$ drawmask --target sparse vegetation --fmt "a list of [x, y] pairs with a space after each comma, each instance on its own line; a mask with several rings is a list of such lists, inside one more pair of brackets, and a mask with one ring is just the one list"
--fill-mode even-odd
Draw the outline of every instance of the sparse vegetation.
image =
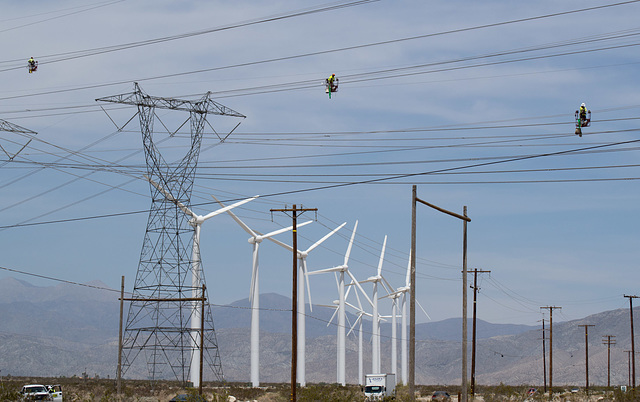
[[[118, 402], [115, 380], [75, 377], [48, 378], [5, 377], [0, 386], [0, 401], [20, 401], [19, 389], [26, 383], [46, 384], [61, 384], [65, 397], [65, 402]], [[258, 388], [253, 388], [247, 383], [206, 383], [202, 393], [208, 402], [229, 402], [233, 396], [239, 401], [278, 402], [290, 402], [290, 385], [285, 383], [275, 384], [265, 384]], [[188, 394], [196, 399], [197, 389], [181, 387], [176, 381], [159, 381], [153, 386], [149, 381], [139, 380], [126, 380], [123, 384], [123, 401], [142, 402], [166, 402], [178, 394]], [[361, 387], [357, 385], [348, 385], [344, 387], [337, 384], [308, 384], [303, 388], [297, 388], [297, 400], [301, 402], [341, 402], [364, 401]], [[623, 392], [618, 388], [592, 387], [588, 398], [582, 389], [577, 393], [570, 392], [571, 387], [554, 387], [555, 400], [570, 401], [640, 401], [640, 396], [636, 391]], [[539, 390], [534, 396], [527, 396], [527, 392], [532, 386], [528, 385], [511, 386], [502, 383], [494, 386], [477, 386], [476, 396], [481, 396], [485, 402], [512, 401], [548, 401], [548, 395], [544, 395], [541, 387], [533, 386]], [[455, 385], [435, 386], [416, 385], [416, 395], [430, 401], [431, 396], [436, 390], [447, 391], [453, 398], [459, 394], [461, 388]], [[407, 385], [397, 385], [395, 402], [405, 402], [410, 400]], [[391, 401], [391, 397], [384, 400]]]

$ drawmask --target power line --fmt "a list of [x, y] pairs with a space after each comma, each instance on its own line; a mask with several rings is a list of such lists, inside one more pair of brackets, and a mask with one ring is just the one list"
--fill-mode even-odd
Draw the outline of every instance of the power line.
[[[539, 154], [514, 157], [493, 161], [477, 163], [466, 165], [421, 172], [400, 174], [389, 177], [375, 178], [366, 180], [335, 183], [301, 189], [274, 192], [260, 196], [263, 198], [279, 196], [300, 193], [330, 189], [356, 185], [369, 184], [373, 184], [426, 175], [457, 171], [457, 170], [470, 169], [480, 167], [534, 159], [544, 157], [564, 155], [581, 152], [640, 142], [640, 140], [631, 140], [599, 145]], [[16, 224], [14, 227], [20, 226]]]
[[[243, 27], [277, 21], [324, 12], [333, 11], [344, 8], [366, 4], [379, 1], [380, 0], [355, 0], [351, 1], [345, 1], [322, 5], [314, 8], [309, 8], [256, 19], [220, 27], [210, 28], [198, 31], [170, 36], [155, 38], [147, 40], [84, 50], [40, 56], [40, 59], [53, 58], [49, 61], [40, 62], [40, 64], [48, 64], [107, 53], [160, 43], [202, 35]], [[14, 67], [0, 71], [1, 72], [12, 70], [23, 67]]]
[[[383, 45], [418, 39], [423, 39], [432, 37], [530, 21], [624, 5], [635, 3], [640, 0], [622, 2], [578, 9], [488, 24], [402, 38], [328, 50], [291, 56], [225, 66], [153, 77], [135, 79], [136, 83], [145, 81], [219, 70], [293, 59], [298, 58]], [[189, 34], [184, 34], [123, 45], [99, 49], [92, 53], [61, 59], [56, 61], [64, 60], [139, 46], [213, 32], [230, 28], [223, 27], [210, 29]], [[315, 79], [297, 82], [277, 84], [233, 90], [231, 92], [244, 91], [254, 91], [245, 95], [252, 95], [264, 93], [267, 89], [271, 92], [280, 92], [284, 90], [302, 89], [316, 87], [318, 84]], [[131, 80], [85, 86], [62, 90], [47, 91], [35, 94], [13, 96], [0, 98], [3, 100], [89, 89], [123, 84], [131, 81]], [[523, 49], [478, 56], [462, 59], [415, 66], [405, 67], [401, 69], [413, 69], [420, 67], [452, 63], [505, 55], [543, 49], [532, 48]], [[287, 18], [311, 13], [328, 11], [324, 9], [319, 9], [283, 16], [232, 25], [231, 28]], [[566, 46], [591, 41], [604, 40], [601, 36], [585, 40], [546, 46]], [[334, 7], [343, 8], [379, 0], [362, 0]], [[433, 71], [422, 72], [418, 74], [456, 70], [462, 68], [478, 67], [484, 64]], [[545, 56], [537, 56], [532, 59], [575, 54], [577, 52], [567, 52], [567, 53]], [[529, 60], [530, 58], [485, 64], [490, 65]], [[358, 82], [383, 78], [367, 78], [351, 81]], [[613, 49], [617, 47], [611, 47], [586, 51], [597, 51]], [[213, 93], [221, 95], [230, 91], [219, 91]], [[620, 45], [621, 47], [636, 46], [640, 44]], [[385, 79], [398, 77], [402, 75], [384, 77]], [[381, 72], [372, 72], [366, 74], [378, 74]], [[227, 95], [219, 97], [227, 97], [233, 95]], [[71, 52], [80, 53], [89, 51]], [[284, 85], [291, 88], [282, 88]]]
[[[125, 1], [126, 0], [114, 0], [116, 1], [111, 1], [99, 3], [86, 9], [87, 5], [75, 7], [64, 9], [59, 11], [63, 11], [76, 9], [79, 8], [85, 8], [85, 9], [68, 13], [61, 15], [53, 17], [48, 18], [41, 20], [17, 26], [0, 30], [0, 34], [1, 33], [13, 30], [30, 26], [60, 18], [81, 13], [108, 6]], [[58, 11], [50, 11], [52, 12], [40, 13], [32, 16], [46, 15], [51, 14], [58, 12]], [[0, 22], [4, 22], [24, 18], [29, 18], [33, 16], [28, 17], [24, 17], [11, 19], [7, 19], [0, 21]], [[0, 62], [1, 64], [6, 62]]]

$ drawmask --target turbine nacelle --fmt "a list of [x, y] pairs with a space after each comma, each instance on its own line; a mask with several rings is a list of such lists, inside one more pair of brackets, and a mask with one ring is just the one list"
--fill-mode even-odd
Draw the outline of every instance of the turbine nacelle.
[[194, 216], [189, 220], [189, 224], [193, 227], [195, 227], [202, 224], [205, 220], [205, 217], [201, 215], [196, 215], [198, 216]]
[[382, 277], [378, 275], [370, 277], [365, 280], [360, 282], [361, 283], [373, 283], [380, 282], [382, 279]]

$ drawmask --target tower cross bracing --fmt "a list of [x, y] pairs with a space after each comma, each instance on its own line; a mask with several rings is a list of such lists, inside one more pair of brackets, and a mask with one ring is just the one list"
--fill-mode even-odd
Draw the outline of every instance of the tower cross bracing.
[[[210, 300], [202, 286], [205, 282], [199, 250], [193, 247], [195, 226], [190, 223], [190, 217], [184, 214], [179, 205], [190, 207], [190, 201], [203, 134], [208, 115], [241, 117], [245, 116], [212, 100], [209, 92], [197, 100], [190, 100], [156, 97], [145, 94], [135, 82], [134, 92], [96, 99], [100, 101], [137, 106], [149, 183], [156, 182], [159, 186], [150, 185], [151, 205], [137, 272], [123, 335], [122, 374], [126, 373], [140, 355], [144, 356], [150, 381], [172, 377], [185, 384], [190, 376], [191, 361], [199, 350], [200, 333], [195, 333], [191, 321], [200, 318], [201, 302], [192, 301], [196, 298]], [[189, 112], [190, 144], [186, 153], [178, 162], [168, 163], [157, 147], [153, 137], [156, 108]], [[223, 373], [210, 306], [205, 306], [203, 353], [204, 372], [211, 373], [216, 380], [223, 380]]]

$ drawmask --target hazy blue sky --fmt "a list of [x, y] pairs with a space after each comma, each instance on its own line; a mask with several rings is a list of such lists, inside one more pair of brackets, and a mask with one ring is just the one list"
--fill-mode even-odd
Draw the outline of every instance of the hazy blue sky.
[[[348, 224], [307, 258], [310, 270], [340, 265], [355, 221], [360, 221], [349, 269], [361, 280], [375, 274], [383, 238], [388, 235], [383, 274], [394, 287], [403, 286], [410, 244], [411, 186], [417, 184], [419, 198], [458, 213], [468, 206], [468, 267], [492, 271], [481, 276], [478, 315], [487, 321], [536, 325], [544, 305], [562, 306], [553, 319], [566, 320], [629, 305], [622, 295], [639, 293], [638, 122], [639, 2], [590, 1], [402, 1], [340, 2], [94, 1], [63, 0], [54, 2], [4, 1], [0, 29], [2, 44], [0, 118], [39, 132], [26, 149], [12, 161], [0, 154], [0, 277], [13, 276], [45, 287], [56, 282], [5, 270], [12, 269], [81, 283], [97, 279], [116, 289], [125, 274], [128, 291], [133, 286], [150, 203], [137, 116], [120, 132], [109, 118], [121, 126], [135, 114], [135, 108], [106, 104], [102, 112], [95, 98], [132, 92], [134, 80], [150, 95], [189, 98], [211, 91], [217, 101], [247, 116], [223, 145], [207, 125], [192, 201], [196, 212], [204, 214], [215, 208], [210, 193], [227, 202], [259, 193], [263, 197], [235, 211], [250, 225], [264, 232], [291, 224], [289, 218], [268, 210], [294, 204], [318, 209], [317, 222], [300, 229], [301, 250], [344, 221]], [[461, 316], [462, 222], [420, 205], [418, 209], [418, 299], [434, 320]], [[245, 233], [226, 215], [203, 224], [202, 255], [211, 302], [222, 304], [249, 297], [251, 250]], [[290, 295], [291, 256], [271, 243], [261, 247], [261, 291]], [[169, 140], [163, 125], [156, 119], [156, 139], [170, 161], [184, 152], [186, 127]], [[310, 277], [313, 303], [327, 304], [338, 297], [333, 275]], [[583, 101], [593, 113], [593, 123], [580, 138], [574, 134], [573, 113]], [[172, 132], [183, 123], [187, 115], [158, 109], [157, 116]], [[227, 133], [239, 122], [235, 118], [211, 116], [209, 121], [218, 133]], [[339, 92], [328, 100], [322, 81], [333, 72], [341, 79]], [[27, 139], [3, 132], [0, 143], [11, 154]], [[25, 66], [30, 55], [41, 61], [39, 71], [29, 75]], [[351, 5], [320, 12], [324, 6]], [[290, 243], [289, 233], [278, 237]]]

